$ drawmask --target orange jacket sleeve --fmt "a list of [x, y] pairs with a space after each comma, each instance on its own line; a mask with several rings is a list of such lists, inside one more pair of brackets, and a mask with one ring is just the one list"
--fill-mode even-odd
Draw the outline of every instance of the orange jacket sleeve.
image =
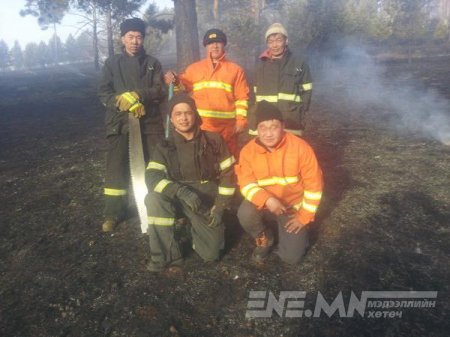
[[245, 199], [251, 202], [259, 209], [263, 209], [268, 198], [272, 196], [269, 192], [262, 188], [258, 186], [256, 177], [254, 176], [253, 171], [252, 164], [254, 161], [251, 154], [251, 149], [253, 145], [253, 141], [243, 148], [240, 154], [239, 163], [235, 166], [235, 170], [237, 177], [240, 190]]
[[234, 87], [234, 93], [236, 101], [235, 100], [236, 112], [236, 122], [238, 126], [247, 127], [247, 115], [249, 95], [249, 89], [246, 78], [244, 70], [241, 68], [239, 68]]
[[189, 93], [191, 93], [193, 89], [193, 81], [192, 70], [192, 66], [188, 66], [184, 72], [179, 75], [180, 84], [182, 85], [182, 88], [179, 88]]
[[323, 182], [322, 172], [319, 165], [313, 149], [305, 142], [301, 148], [300, 159], [300, 173], [304, 188], [302, 204], [296, 215], [297, 219], [303, 224], [307, 224], [313, 221], [322, 196]]

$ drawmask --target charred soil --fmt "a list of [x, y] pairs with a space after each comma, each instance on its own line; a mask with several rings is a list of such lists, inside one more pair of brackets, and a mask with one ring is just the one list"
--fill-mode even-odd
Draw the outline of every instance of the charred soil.
[[[248, 261], [254, 244], [242, 231], [233, 213], [227, 216], [227, 250], [221, 261], [215, 264], [204, 264], [191, 250], [182, 270], [160, 274], [146, 272], [145, 265], [148, 255], [148, 240], [140, 232], [136, 216], [122, 223], [112, 235], [100, 232], [103, 205], [102, 194], [106, 143], [104, 138], [103, 109], [96, 96], [96, 79], [91, 70], [61, 68], [53, 71], [22, 74], [2, 74], [0, 78], [0, 142], [1, 146], [0, 167], [0, 335], [5, 337], [96, 336], [449, 336], [449, 298], [450, 146], [406, 132], [400, 133], [387, 122], [390, 117], [370, 106], [364, 113], [340, 108], [341, 102], [321, 96], [319, 83], [315, 96], [306, 137], [315, 149], [324, 172], [325, 190], [317, 222], [311, 226], [313, 243], [301, 266], [286, 266], [273, 255], [261, 266]], [[282, 290], [306, 291], [305, 308], [313, 310], [319, 292], [330, 303], [342, 292], [346, 309], [352, 291], [359, 298], [363, 291], [437, 291], [434, 308], [366, 308], [364, 318], [356, 311], [353, 318], [339, 317], [338, 311], [331, 316], [286, 318], [274, 312], [271, 318], [245, 318], [250, 290], [271, 291], [277, 298]], [[419, 65], [395, 64], [389, 66], [391, 77], [412, 72], [412, 80], [425, 82], [449, 98], [450, 74], [447, 62], [423, 62]], [[394, 317], [370, 317], [369, 311], [402, 312]]]

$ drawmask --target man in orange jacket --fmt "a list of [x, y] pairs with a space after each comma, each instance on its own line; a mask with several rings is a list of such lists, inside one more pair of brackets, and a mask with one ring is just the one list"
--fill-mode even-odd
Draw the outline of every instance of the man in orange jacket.
[[251, 258], [258, 263], [266, 258], [269, 253], [274, 242], [274, 235], [263, 220], [268, 217], [277, 220], [279, 245], [276, 252], [283, 261], [290, 264], [298, 264], [306, 251], [308, 244], [308, 236], [307, 225], [314, 220], [315, 214], [321, 198], [323, 184], [322, 173], [313, 150], [308, 143], [292, 134], [285, 131], [282, 115], [278, 108], [270, 103], [263, 101], [256, 105], [256, 121], [258, 136], [247, 144], [241, 151], [239, 162], [235, 168], [241, 192], [245, 198], [238, 211], [238, 218], [245, 231], [255, 238], [256, 247]]
[[202, 40], [206, 50], [206, 58], [187, 67], [184, 73], [178, 75], [172, 71], [168, 71], [165, 75], [166, 84], [175, 83], [178, 90], [184, 87], [185, 91], [191, 93], [202, 119], [201, 129], [221, 134], [228, 146], [231, 153], [237, 155], [238, 150], [237, 143], [237, 135], [245, 130], [247, 123], [247, 114], [249, 89], [243, 68], [225, 58], [225, 46], [227, 42], [227, 36], [220, 29], [209, 29]]

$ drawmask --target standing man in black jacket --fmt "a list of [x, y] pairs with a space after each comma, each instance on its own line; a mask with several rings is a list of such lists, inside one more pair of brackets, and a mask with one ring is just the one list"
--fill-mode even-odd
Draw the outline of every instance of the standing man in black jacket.
[[184, 259], [174, 233], [174, 229], [177, 216], [185, 216], [189, 219], [192, 226], [191, 231], [194, 251], [205, 261], [214, 261], [219, 259], [220, 250], [224, 248], [224, 226], [222, 222], [223, 213], [235, 191], [234, 165], [235, 161], [222, 137], [217, 133], [206, 131], [200, 129], [201, 120], [194, 101], [191, 97], [184, 93], [180, 93], [175, 95], [169, 103], [169, 110], [173, 131], [168, 139], [158, 144], [148, 165], [146, 173], [146, 180], [149, 192], [146, 199], [148, 218], [148, 231], [150, 243], [150, 260], [147, 266], [148, 271], [157, 272], [169, 266], [179, 264]]
[[[267, 48], [259, 57], [256, 67], [256, 82], [254, 88], [256, 103], [264, 100], [273, 104], [282, 112], [282, 116], [285, 124], [285, 130], [298, 136], [302, 136], [305, 126], [305, 118], [310, 106], [312, 90], [313, 86], [309, 67], [303, 59], [291, 52], [288, 46], [288, 33], [282, 24], [278, 23], [274, 23], [266, 30], [265, 37]], [[249, 134], [257, 136], [254, 108], [249, 114]]]
[[101, 80], [99, 86], [99, 98], [106, 108], [106, 133], [108, 144], [106, 163], [105, 193], [105, 220], [101, 229], [106, 232], [113, 230], [116, 224], [125, 218], [129, 182], [128, 147], [128, 114], [133, 113], [140, 121], [145, 159], [147, 163], [152, 148], [158, 141], [164, 137], [164, 131], [159, 104], [166, 98], [167, 90], [163, 80], [162, 68], [160, 62], [155, 58], [147, 54], [143, 48], [145, 33], [145, 24], [140, 18], [125, 19], [120, 25], [122, 46], [122, 54], [117, 54], [107, 59], [104, 66]]

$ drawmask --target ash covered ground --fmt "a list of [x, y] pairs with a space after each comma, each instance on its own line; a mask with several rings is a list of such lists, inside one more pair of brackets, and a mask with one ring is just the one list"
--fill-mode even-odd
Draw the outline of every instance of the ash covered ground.
[[[140, 232], [136, 217], [122, 223], [112, 235], [100, 232], [103, 202], [102, 195], [106, 143], [104, 138], [103, 109], [96, 96], [96, 75], [91, 69], [75, 69], [63, 67], [50, 73], [38, 71], [21, 74], [2, 74], [0, 78], [0, 189], [0, 335], [5, 337], [72, 336], [434, 336], [449, 336], [450, 180], [450, 147], [422, 133], [403, 130], [397, 126], [398, 115], [374, 104], [352, 106], [350, 95], [340, 95], [340, 82], [330, 87], [336, 95], [330, 96], [323, 83], [317, 82], [306, 138], [315, 149], [324, 172], [325, 190], [317, 221], [312, 227], [313, 243], [303, 263], [294, 267], [284, 265], [273, 256], [264, 265], [254, 265], [248, 260], [254, 244], [242, 231], [233, 213], [227, 216], [227, 252], [218, 264], [205, 264], [190, 251], [184, 269], [174, 273], [152, 274], [146, 271], [145, 264], [148, 257], [148, 240]], [[281, 290], [306, 291], [305, 309], [313, 309], [319, 291], [330, 304], [341, 291], [346, 308], [352, 291], [359, 298], [363, 291], [438, 291], [434, 308], [366, 308], [365, 318], [356, 312], [353, 318], [339, 317], [338, 311], [329, 318], [323, 311], [319, 317], [286, 318], [274, 313], [272, 318], [245, 318], [250, 290], [270, 291], [278, 298]], [[411, 64], [396, 63], [388, 65], [384, 80], [400, 79], [433, 88], [450, 101], [450, 71], [447, 60]], [[369, 318], [368, 311], [401, 311], [401, 318]]]

